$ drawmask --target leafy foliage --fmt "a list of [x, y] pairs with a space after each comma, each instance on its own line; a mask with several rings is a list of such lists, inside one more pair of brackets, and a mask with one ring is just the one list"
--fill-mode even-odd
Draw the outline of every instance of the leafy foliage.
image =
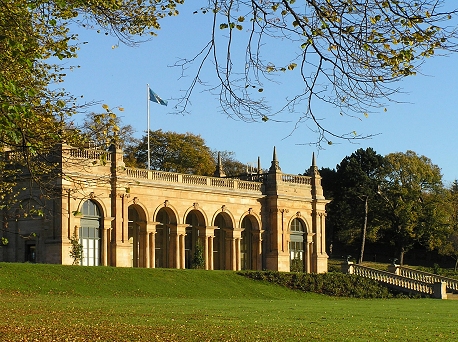
[[458, 182], [456, 179], [450, 188], [449, 193], [449, 197], [448, 201], [450, 212], [450, 225], [448, 230], [443, 238], [439, 247], [439, 252], [440, 254], [449, 256], [455, 260], [455, 264], [454, 269], [456, 273], [458, 266]]
[[294, 290], [300, 290], [306, 292], [312, 292], [334, 296], [361, 298], [388, 298], [392, 296], [386, 287], [379, 285], [376, 281], [349, 274], [337, 273], [314, 274], [310, 273], [287, 273], [272, 271], [246, 271], [237, 273], [252, 279], [267, 281], [284, 286]]
[[[114, 111], [104, 104], [105, 113], [96, 113], [92, 112], [87, 114], [80, 130], [84, 139], [88, 142], [89, 146], [100, 149], [107, 149], [111, 144], [115, 144], [119, 149], [124, 149], [128, 146], [138, 143], [137, 139], [133, 137], [135, 131], [131, 125], [122, 125], [120, 117], [115, 114]], [[117, 108], [121, 113], [124, 109], [120, 107]]]
[[355, 248], [358, 244], [360, 247], [360, 254], [359, 261], [363, 261], [364, 249], [366, 239], [373, 242], [380, 238], [380, 231], [383, 226], [384, 217], [383, 213], [378, 210], [381, 198], [377, 194], [380, 179], [379, 175], [383, 161], [383, 157], [375, 152], [371, 147], [365, 150], [359, 149], [350, 156], [345, 157], [337, 167], [337, 171], [335, 172], [334, 187], [332, 191], [333, 199], [328, 208], [329, 213], [328, 216], [330, 226], [334, 228], [332, 234], [337, 240]]
[[[315, 101], [328, 103], [343, 115], [367, 117], [371, 111], [384, 107], [384, 102], [399, 90], [392, 83], [408, 76], [415, 75], [420, 65], [438, 51], [455, 51], [457, 34], [453, 18], [457, 11], [447, 6], [446, 1], [426, 0], [415, 1], [405, 0], [374, 0], [354, 1], [342, 0], [270, 1], [212, 0], [199, 12], [213, 16], [211, 35], [208, 42], [194, 58], [183, 59], [178, 65], [185, 71], [193, 61], [198, 65], [198, 71], [181, 103], [183, 112], [188, 107], [190, 95], [196, 86], [205, 82], [200, 72], [205, 62], [214, 63], [217, 84], [210, 83], [208, 89], [220, 99], [223, 112], [246, 121], [282, 120], [274, 116], [285, 110], [295, 113], [298, 123], [313, 119], [319, 136], [318, 141], [330, 143], [333, 136], [348, 139], [364, 138], [355, 132], [329, 132], [313, 109]], [[277, 108], [271, 109], [267, 103], [268, 95], [262, 96], [268, 90], [278, 99], [280, 75], [284, 76], [285, 82], [298, 81], [302, 84], [295, 93], [285, 94], [284, 102]]]
[[[154, 131], [150, 131], [151, 168], [157, 170], [202, 175], [212, 175], [215, 169], [215, 162], [213, 159], [211, 151], [206, 145], [204, 140], [198, 135], [190, 133], [163, 132], [161, 129]], [[125, 165], [130, 166], [145, 167], [147, 163], [148, 142], [146, 134], [137, 145], [133, 145], [126, 148], [127, 161]]]
[[195, 247], [195, 248], [192, 260], [192, 268], [197, 269], [203, 269], [205, 266], [204, 250], [202, 246], [199, 244], [198, 243]]
[[[329, 170], [327, 174], [332, 178], [323, 182], [325, 193], [331, 194], [332, 201], [327, 208], [328, 213], [327, 224], [328, 244], [333, 243], [339, 256], [348, 253], [355, 255], [359, 243], [360, 251], [364, 251], [365, 240], [371, 243], [372, 255], [381, 254], [386, 258], [396, 257], [402, 264], [405, 253], [414, 248], [418, 248], [426, 252], [436, 250], [441, 254], [453, 256], [454, 244], [453, 192], [444, 188], [439, 168], [426, 157], [418, 155], [411, 150], [404, 153], [394, 153], [382, 157], [369, 148], [365, 150], [359, 149], [350, 156], [344, 158], [335, 171]], [[359, 262], [363, 261], [363, 253], [360, 252]]]
[[[241, 175], [247, 173], [247, 166], [241, 162], [235, 159], [235, 153], [228, 151], [219, 152], [224, 173], [228, 177], [233, 177]], [[216, 165], [218, 159], [218, 151], [212, 151], [212, 155]]]
[[[136, 44], [135, 36], [144, 34], [153, 35], [160, 27], [158, 22], [161, 18], [178, 14], [176, 6], [184, 0], [160, 0], [153, 3], [132, 0], [120, 1], [103, 0], [97, 1], [41, 1], [12, 0], [1, 2], [2, 10], [0, 14], [0, 85], [0, 153], [7, 153], [0, 161], [0, 174], [2, 178], [0, 189], [2, 205], [9, 205], [15, 201], [18, 193], [13, 191], [19, 174], [26, 172], [32, 181], [39, 183], [43, 190], [43, 195], [50, 197], [49, 187], [50, 183], [45, 183], [43, 175], [53, 180], [57, 176], [54, 157], [56, 144], [67, 143], [76, 147], [83, 146], [86, 141], [77, 131], [67, 124], [67, 120], [81, 108], [76, 105], [76, 99], [58, 86], [65, 79], [66, 67], [51, 64], [55, 61], [76, 58], [79, 47], [77, 35], [71, 32], [70, 26], [74, 24], [84, 27], [101, 30], [107, 34], [113, 34], [127, 44]], [[111, 116], [111, 111], [107, 108], [107, 114]]]
[[398, 251], [401, 264], [405, 253], [412, 248], [415, 243], [419, 243], [430, 249], [437, 248], [440, 243], [439, 239], [448, 228], [449, 216], [447, 197], [443, 187], [440, 168], [432, 163], [426, 156], [419, 156], [412, 150], [405, 153], [391, 153], [386, 156], [382, 172], [382, 180], [379, 192], [384, 201], [383, 204], [391, 224], [391, 227], [387, 236], [394, 244]]
[[83, 246], [81, 243], [75, 231], [70, 239], [71, 245], [70, 252], [70, 256], [73, 260], [73, 265], [78, 265], [80, 264], [83, 257]]

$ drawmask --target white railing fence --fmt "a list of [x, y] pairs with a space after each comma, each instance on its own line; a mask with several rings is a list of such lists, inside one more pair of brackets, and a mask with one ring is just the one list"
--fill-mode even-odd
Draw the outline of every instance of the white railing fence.
[[342, 263], [342, 271], [345, 273], [354, 274], [363, 277], [375, 280], [379, 282], [403, 291], [432, 296], [435, 298], [446, 299], [447, 297], [446, 290], [453, 291], [458, 287], [458, 281], [456, 280], [435, 275], [430, 273], [418, 271], [397, 265], [392, 265], [389, 267], [389, 271], [385, 271], [364, 266], [350, 262]]

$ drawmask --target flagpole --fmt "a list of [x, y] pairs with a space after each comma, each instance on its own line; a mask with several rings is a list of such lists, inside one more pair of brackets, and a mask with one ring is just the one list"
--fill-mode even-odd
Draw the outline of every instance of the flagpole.
[[149, 88], [149, 84], [147, 84], [147, 169], [150, 170], [150, 109]]

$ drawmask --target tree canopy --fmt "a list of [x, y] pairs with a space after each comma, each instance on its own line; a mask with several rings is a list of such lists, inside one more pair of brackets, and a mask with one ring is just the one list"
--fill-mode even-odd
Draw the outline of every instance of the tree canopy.
[[449, 197], [447, 201], [449, 205], [448, 207], [450, 211], [450, 223], [448, 231], [445, 232], [445, 236], [442, 237], [441, 243], [439, 247], [439, 252], [440, 254], [449, 256], [455, 260], [455, 264], [454, 269], [457, 270], [458, 264], [458, 180], [455, 180], [451, 186], [449, 190]]
[[333, 202], [330, 206], [331, 218], [337, 228], [337, 235], [340, 239], [352, 244], [359, 243], [360, 249], [359, 262], [363, 262], [365, 242], [367, 238], [372, 241], [377, 241], [380, 237], [379, 231], [383, 225], [383, 221], [382, 217], [377, 209], [379, 200], [377, 195], [377, 191], [379, 184], [379, 175], [384, 158], [371, 148], [359, 149], [350, 156], [345, 157], [337, 167], [336, 176], [337, 180], [334, 192], [335, 197]]
[[430, 159], [424, 156], [419, 156], [411, 150], [405, 153], [391, 153], [386, 156], [382, 172], [382, 178], [379, 193], [383, 199], [391, 225], [388, 236], [396, 248], [401, 264], [403, 263], [404, 254], [410, 250], [415, 243], [419, 243], [430, 249], [438, 248], [436, 238], [442, 236], [442, 232], [448, 228], [448, 216], [447, 203], [439, 167], [433, 164]]
[[[294, 112], [298, 124], [307, 120], [313, 120], [318, 134], [318, 143], [325, 141], [331, 144], [334, 137], [352, 139], [365, 137], [355, 132], [331, 132], [324, 126], [320, 116], [314, 109], [316, 102], [328, 102], [339, 114], [363, 117], [368, 115], [371, 111], [383, 109], [386, 101], [390, 101], [398, 90], [395, 82], [407, 76], [414, 75], [425, 60], [440, 51], [456, 51], [457, 39], [455, 10], [447, 1], [435, 0], [366, 0], [362, 1], [342, 0], [269, 1], [257, 0], [209, 0], [207, 6], [195, 12], [213, 16], [212, 27], [207, 43], [195, 58], [186, 58], [177, 63], [185, 72], [191, 63], [197, 63], [198, 71], [181, 103], [181, 110], [186, 111], [189, 103], [190, 95], [196, 86], [206, 81], [200, 73], [205, 62], [214, 64], [218, 83], [208, 85], [209, 91], [219, 98], [224, 113], [248, 121], [283, 120], [278, 114], [284, 111]], [[275, 86], [272, 92], [278, 100], [281, 88], [279, 75], [283, 75], [288, 82], [295, 80], [302, 83], [296, 93], [286, 94], [282, 105], [277, 108], [271, 108], [263, 94]]]
[[[65, 67], [54, 64], [55, 61], [76, 58], [79, 44], [77, 35], [71, 32], [69, 25], [73, 24], [115, 35], [125, 43], [134, 44], [140, 35], [154, 35], [159, 28], [159, 20], [165, 16], [179, 14], [175, 7], [184, 0], [161, 0], [152, 2], [134, 1], [129, 0], [115, 1], [102, 0], [98, 1], [73, 1], [11, 0], [1, 1], [0, 26], [0, 152], [13, 151], [0, 160], [0, 171], [3, 180], [0, 187], [2, 201], [9, 195], [9, 202], [16, 180], [16, 176], [26, 168], [33, 180], [39, 180], [40, 176], [55, 169], [49, 156], [56, 144], [64, 142], [77, 146], [84, 142], [78, 130], [70, 129], [66, 120], [79, 110], [75, 98], [58, 87], [63, 81], [66, 73]], [[107, 113], [113, 114], [106, 106]]]
[[453, 257], [458, 255], [455, 244], [457, 235], [456, 224], [456, 194], [453, 189], [449, 190], [444, 187], [439, 167], [433, 164], [429, 158], [417, 155], [414, 151], [391, 153], [383, 157], [370, 148], [365, 150], [359, 149], [349, 156], [345, 157], [334, 172], [327, 169], [326, 173], [332, 182], [323, 182], [324, 192], [332, 194], [331, 202], [327, 207], [327, 220], [328, 234], [338, 251], [354, 255], [359, 248], [359, 262], [363, 261], [365, 240], [370, 241], [371, 255], [382, 254], [382, 258], [397, 258], [403, 264], [405, 254], [415, 248], [419, 248], [425, 251], [434, 251]]
[[[161, 129], [154, 131], [150, 131], [150, 167], [155, 170], [203, 175], [211, 175], [214, 173], [216, 164], [213, 158], [211, 150], [207, 147], [204, 140], [198, 135], [190, 133], [163, 132]], [[145, 134], [138, 144], [129, 146], [126, 150], [126, 165], [130, 166], [147, 167], [147, 159], [148, 145], [147, 137]]]

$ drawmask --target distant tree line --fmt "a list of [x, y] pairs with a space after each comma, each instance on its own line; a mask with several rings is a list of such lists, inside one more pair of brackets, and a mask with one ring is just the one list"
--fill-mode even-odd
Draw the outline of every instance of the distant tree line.
[[458, 258], [458, 180], [448, 187], [443, 184], [440, 168], [432, 163], [430, 159], [410, 151], [403, 153], [391, 153], [385, 156], [378, 155], [372, 148], [358, 150], [346, 157], [333, 169], [325, 168], [321, 169], [322, 183], [326, 199], [332, 200], [327, 207], [327, 242], [334, 256], [345, 256], [351, 254], [358, 262], [386, 259], [391, 259], [403, 264], [406, 256], [412, 255], [408, 260], [415, 263], [414, 256], [439, 260], [438, 256], [449, 256], [455, 260], [455, 269]]

